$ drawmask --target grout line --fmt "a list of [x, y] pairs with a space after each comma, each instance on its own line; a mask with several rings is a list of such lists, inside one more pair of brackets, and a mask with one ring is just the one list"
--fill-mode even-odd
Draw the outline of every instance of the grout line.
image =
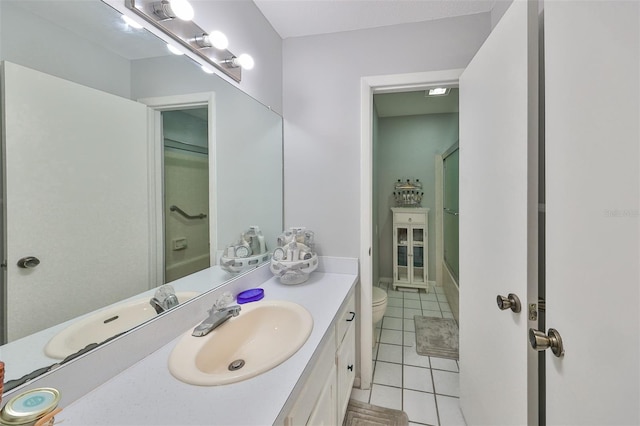
[[[434, 370], [457, 374], [459, 379], [459, 372], [460, 368], [458, 360], [456, 362], [457, 371], [446, 370], [438, 368], [433, 368], [431, 362], [431, 357], [427, 357], [428, 361], [429, 367], [425, 367], [418, 365], [405, 364], [405, 348], [410, 346], [405, 346], [405, 333], [410, 331], [406, 330], [405, 321], [413, 319], [405, 317], [405, 309], [411, 309], [416, 310], [419, 308], [407, 308], [404, 300], [418, 300], [423, 316], [424, 314], [424, 302], [437, 302], [441, 317], [444, 317], [443, 312], [448, 312], [441, 309], [440, 302], [448, 306], [448, 301], [446, 295], [434, 292], [437, 296], [435, 301], [429, 300], [405, 298], [408, 293], [401, 294], [400, 297], [388, 296], [391, 298], [402, 300], [402, 306], [393, 308], [402, 309], [402, 316], [400, 317], [389, 315], [384, 315], [380, 329], [380, 338], [383, 330], [398, 331], [402, 333], [402, 344], [382, 342], [378, 340], [378, 346], [375, 351], [373, 376], [375, 372], [378, 362], [378, 358], [380, 350], [382, 344], [399, 347], [402, 352], [401, 357], [401, 363], [388, 361], [379, 361], [401, 366], [401, 387], [378, 383], [372, 381], [372, 387], [369, 393], [369, 402], [370, 404], [373, 391], [373, 385], [382, 386], [398, 389], [401, 391], [401, 406], [404, 411], [404, 392], [405, 388], [404, 379], [404, 370], [405, 366], [424, 369], [429, 369], [433, 393], [415, 389], [407, 389], [416, 392], [432, 395], [436, 409], [437, 425], [430, 425], [435, 426], [441, 425], [441, 420], [439, 411], [437, 395], [458, 399], [459, 403], [459, 396], [437, 393], [433, 372]], [[393, 318], [401, 321], [401, 328], [384, 328], [384, 318]], [[428, 423], [424, 423], [408, 420], [411, 422], [419, 425], [430, 426]], [[388, 290], [390, 285], [386, 285]]]

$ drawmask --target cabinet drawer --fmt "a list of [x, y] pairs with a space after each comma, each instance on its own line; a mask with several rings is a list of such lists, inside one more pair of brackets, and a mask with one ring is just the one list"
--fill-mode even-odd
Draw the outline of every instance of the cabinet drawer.
[[416, 213], [394, 213], [394, 218], [395, 222], [400, 223], [423, 224], [425, 223], [425, 215]]
[[353, 292], [349, 297], [349, 298], [347, 303], [341, 312], [336, 325], [336, 346], [339, 346], [343, 339], [347, 331], [350, 326], [355, 324], [355, 317], [356, 313], [355, 306], [355, 298]]

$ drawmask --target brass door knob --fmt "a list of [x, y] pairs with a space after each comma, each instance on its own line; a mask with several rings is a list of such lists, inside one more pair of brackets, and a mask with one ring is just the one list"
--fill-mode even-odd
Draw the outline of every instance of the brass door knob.
[[498, 307], [502, 310], [511, 309], [515, 313], [519, 313], [521, 310], [521, 304], [519, 299], [516, 295], [511, 293], [506, 297], [499, 295], [497, 297], [497, 303]]
[[558, 331], [552, 328], [548, 329], [548, 335], [545, 335], [543, 331], [537, 330], [530, 328], [529, 331], [529, 340], [533, 349], [537, 351], [543, 351], [551, 347], [552, 352], [556, 357], [560, 357], [564, 355], [564, 349], [561, 337]]

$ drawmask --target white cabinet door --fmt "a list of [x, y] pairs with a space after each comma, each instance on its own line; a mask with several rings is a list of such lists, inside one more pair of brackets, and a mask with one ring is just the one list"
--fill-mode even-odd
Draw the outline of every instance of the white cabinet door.
[[356, 354], [355, 347], [355, 324], [351, 323], [342, 343], [338, 349], [336, 356], [337, 374], [337, 412], [340, 425], [343, 420], [349, 400], [350, 395], [355, 377], [356, 366], [355, 365]]
[[334, 364], [323, 387], [319, 397], [306, 425], [309, 426], [332, 426], [336, 424], [337, 413], [336, 394], [336, 368]]
[[[531, 363], [532, 377], [528, 377], [529, 357], [538, 358], [527, 345], [528, 320], [526, 306], [529, 291], [537, 294], [536, 256], [537, 252], [537, 97], [537, 4], [515, 0], [461, 76], [460, 88], [460, 275], [462, 279], [460, 295], [460, 378], [461, 406], [468, 425], [520, 425], [537, 423], [535, 417], [537, 410], [535, 379], [537, 372]], [[510, 293], [518, 295], [524, 307], [520, 313], [498, 310], [496, 296]], [[529, 409], [535, 414], [528, 418]]]
[[558, 359], [549, 350], [546, 354], [546, 401], [547, 425], [576, 424], [587, 425], [639, 424], [640, 378], [639, 253], [640, 133], [640, 3], [636, 1], [549, 1], [545, 3], [546, 135], [546, 327], [557, 329], [564, 342], [566, 355]]
[[[3, 137], [5, 180], [6, 259], [8, 339], [13, 340], [149, 289], [149, 214], [147, 158], [147, 108], [142, 104], [6, 62], [3, 69], [4, 128]], [[35, 269], [22, 269], [17, 266], [18, 259], [35, 255], [41, 262]]]

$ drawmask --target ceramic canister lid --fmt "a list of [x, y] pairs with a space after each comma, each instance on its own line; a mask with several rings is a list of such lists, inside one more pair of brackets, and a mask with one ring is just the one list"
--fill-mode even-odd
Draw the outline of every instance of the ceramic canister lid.
[[0, 412], [0, 424], [7, 425], [18, 425], [31, 424], [56, 408], [60, 400], [60, 393], [56, 389], [50, 388], [37, 388], [22, 393], [10, 399]]

